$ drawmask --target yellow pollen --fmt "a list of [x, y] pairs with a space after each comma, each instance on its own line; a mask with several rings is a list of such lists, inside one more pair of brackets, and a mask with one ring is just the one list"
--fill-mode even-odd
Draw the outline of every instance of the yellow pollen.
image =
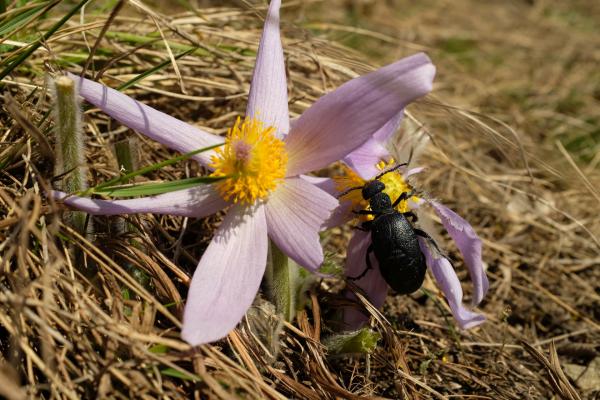
[[[389, 195], [392, 202], [399, 198], [402, 193], [409, 193], [412, 189], [401, 174], [397, 172], [394, 172], [383, 175], [379, 180], [384, 183], [386, 188], [384, 192]], [[377, 164], [377, 168], [382, 171], [394, 166], [396, 162], [392, 157], [387, 163], [381, 161]], [[409, 211], [408, 199], [399, 203], [396, 210], [402, 213]], [[412, 196], [413, 203], [419, 200], [417, 196]]]
[[212, 156], [210, 165], [214, 170], [211, 176], [226, 176], [230, 177], [216, 183], [216, 188], [223, 199], [237, 203], [253, 204], [260, 199], [266, 198], [277, 186], [284, 179], [287, 168], [288, 158], [284, 142], [275, 136], [275, 128], [271, 127], [265, 128], [262, 122], [254, 118], [246, 118], [242, 121], [239, 117], [233, 127], [228, 130], [224, 146], [217, 149], [216, 154]]
[[[399, 198], [402, 193], [409, 193], [412, 189], [400, 173], [394, 171], [383, 175], [379, 180], [385, 184], [384, 193], [388, 194], [392, 202]], [[336, 190], [343, 192], [353, 187], [362, 186], [367, 182], [346, 166], [344, 166], [344, 175], [333, 178], [336, 184]], [[370, 210], [369, 203], [362, 198], [361, 190], [354, 190], [339, 198], [340, 202], [347, 201], [351, 202], [352, 210]], [[392, 157], [388, 162], [381, 161], [375, 165], [381, 172], [391, 167], [396, 163]], [[402, 213], [409, 211], [408, 200], [403, 200], [395, 209]], [[360, 216], [360, 220], [369, 220], [374, 218], [368, 214], [367, 216]], [[411, 196], [414, 203], [420, 199], [416, 196]]]
[[[336, 185], [336, 190], [341, 193], [351, 188], [363, 186], [366, 182], [348, 166], [342, 164], [343, 171], [343, 175], [332, 177]], [[352, 210], [368, 209], [367, 208], [370, 203], [362, 198], [361, 190], [354, 190], [347, 193], [339, 198], [340, 203], [350, 201]]]

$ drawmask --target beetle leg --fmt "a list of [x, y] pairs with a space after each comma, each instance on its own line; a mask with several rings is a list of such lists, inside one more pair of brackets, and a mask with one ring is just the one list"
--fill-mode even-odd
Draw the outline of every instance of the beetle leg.
[[366, 262], [367, 266], [363, 272], [359, 275], [355, 277], [347, 277], [347, 279], [352, 280], [358, 280], [365, 276], [366, 275], [368, 271], [372, 269], [372, 265], [370, 259], [370, 254], [374, 252], [372, 242], [367, 249], [366, 256]]
[[372, 229], [372, 221], [365, 221], [361, 224], [361, 228], [366, 231], [371, 231]]
[[356, 229], [362, 231], [369, 232], [371, 231], [372, 221], [365, 221], [360, 225], [354, 226], [351, 228]]
[[410, 192], [403, 192], [393, 204], [392, 207], [395, 208], [403, 201], [406, 200], [414, 195], [414, 192], [412, 191]]
[[362, 215], [378, 215], [378, 213], [374, 211], [368, 210], [359, 210], [357, 211], [355, 210], [351, 211], [355, 214]]
[[441, 251], [441, 250], [433, 238], [427, 233], [418, 228], [414, 228], [414, 230], [415, 234], [422, 237], [426, 239], [433, 245], [436, 250], [440, 255], [444, 255], [445, 253]]
[[410, 211], [406, 212], [401, 214], [405, 215], [403, 216], [409, 217], [411, 218], [411, 222], [414, 223], [418, 222], [418, 218], [416, 214], [414, 212]]

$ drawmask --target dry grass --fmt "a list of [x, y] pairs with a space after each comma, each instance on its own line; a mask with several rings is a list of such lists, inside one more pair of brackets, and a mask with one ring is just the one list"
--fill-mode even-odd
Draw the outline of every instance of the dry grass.
[[[481, 308], [490, 320], [479, 329], [462, 333], [454, 328], [447, 307], [431, 281], [424, 285], [433, 296], [390, 297], [381, 315], [374, 310], [373, 326], [384, 335], [377, 350], [369, 356], [328, 356], [320, 340], [331, 332], [333, 311], [340, 301], [325, 281], [311, 293], [311, 304], [293, 324], [283, 323], [260, 301], [240, 327], [221, 342], [193, 349], [179, 339], [180, 315], [188, 281], [220, 218], [194, 220], [146, 215], [126, 218], [134, 228], [123, 230], [122, 218], [93, 218], [95, 235], [82, 238], [61, 221], [62, 209], [42, 196], [52, 177], [53, 166], [38, 132], [22, 120], [33, 122], [50, 142], [51, 120], [43, 118], [51, 103], [45, 84], [46, 72], [80, 71], [104, 25], [107, 29], [86, 71], [113, 88], [169, 58], [167, 45], [175, 55], [191, 44], [201, 49], [138, 83], [126, 93], [179, 118], [221, 134], [243, 111], [264, 9], [209, 8], [168, 17], [128, 3], [107, 26], [108, 9], [101, 15], [87, 14], [83, 24], [73, 18], [4, 83], [2, 98], [7, 105], [11, 94], [22, 119], [7, 111], [0, 113], [0, 194], [0, 395], [10, 398], [377, 398], [529, 398], [594, 398], [600, 388], [581, 388], [561, 371], [575, 365], [588, 366], [599, 354], [600, 332], [598, 178], [600, 116], [597, 62], [600, 57], [597, 29], [565, 17], [593, 21], [593, 2], [574, 3], [568, 11], [543, 3], [440, 3], [416, 6], [398, 2], [353, 2], [349, 5], [390, 36], [358, 35], [347, 27], [347, 8], [340, 6], [330, 22], [346, 26], [325, 31], [354, 46], [379, 50], [368, 64], [360, 54], [314, 36], [288, 21], [283, 25], [292, 113], [299, 113], [325, 92], [376, 64], [423, 48], [435, 59], [439, 73], [435, 93], [409, 110], [433, 140], [421, 159], [429, 172], [417, 184], [467, 218], [483, 239], [491, 290]], [[87, 109], [85, 122], [90, 183], [100, 183], [119, 173], [111, 144], [125, 137], [136, 136], [140, 165], [158, 162], [172, 153], [115, 123], [96, 109]], [[203, 172], [192, 162], [175, 165], [149, 177], [157, 179], [181, 178]], [[346, 230], [334, 230], [328, 245], [337, 261], [343, 262]], [[312, 7], [292, 5], [283, 21], [314, 20]], [[46, 30], [56, 19], [37, 19], [28, 29]], [[457, 260], [451, 241], [442, 240]], [[13, 42], [32, 40], [18, 35]]]

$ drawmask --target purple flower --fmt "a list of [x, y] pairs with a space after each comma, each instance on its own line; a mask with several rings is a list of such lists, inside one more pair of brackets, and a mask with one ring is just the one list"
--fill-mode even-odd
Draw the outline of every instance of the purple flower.
[[[223, 146], [212, 152], [199, 154], [195, 159], [213, 171], [214, 176], [232, 176], [217, 183], [140, 199], [106, 201], [54, 193], [55, 197], [64, 199], [66, 204], [93, 214], [106, 215], [149, 212], [202, 218], [227, 207], [226, 216], [200, 261], [192, 280], [184, 312], [182, 336], [189, 344], [196, 345], [217, 340], [226, 335], [240, 321], [256, 295], [265, 270], [269, 238], [297, 263], [311, 271], [316, 271], [324, 259], [317, 232], [339, 203], [332, 195], [299, 177], [342, 158], [358, 147], [411, 101], [430, 91], [434, 67], [425, 55], [419, 54], [396, 62], [374, 72], [352, 80], [320, 99], [290, 126], [284, 58], [279, 32], [279, 14], [280, 0], [273, 0], [270, 5], [258, 51], [245, 119], [239, 119], [229, 131]], [[84, 79], [80, 81], [80, 92], [83, 97], [123, 124], [178, 151], [185, 152], [223, 142], [223, 138], [212, 135], [149, 107], [103, 85]]]
[[[344, 162], [352, 168], [345, 177], [328, 180], [312, 178], [312, 182], [333, 194], [343, 192], [346, 188], [360, 186], [395, 162], [384, 145], [395, 132], [403, 118], [400, 112], [396, 117], [376, 132], [370, 140], [344, 158]], [[398, 205], [398, 211], [403, 212], [418, 208], [421, 203], [429, 203], [456, 244], [463, 257], [474, 287], [473, 305], [479, 304], [487, 292], [489, 285], [482, 263], [482, 243], [470, 224], [460, 216], [438, 202], [414, 196]], [[447, 299], [453, 315], [462, 330], [474, 327], [484, 322], [485, 317], [466, 308], [462, 303], [463, 292], [456, 274], [449, 260], [431, 249], [426, 240], [419, 238], [419, 243], [429, 269]], [[357, 230], [349, 242], [345, 272], [346, 276], [359, 276], [366, 268], [365, 258], [370, 241], [370, 233]], [[372, 304], [381, 309], [387, 295], [388, 287], [378, 269], [377, 260], [373, 257], [373, 268], [363, 277], [355, 282], [367, 295]], [[361, 196], [360, 191], [354, 191], [340, 198], [340, 205], [327, 222], [327, 226], [334, 226], [353, 218], [349, 210], [365, 208], [368, 204]], [[421, 172], [422, 168], [407, 169], [403, 174], [393, 172], [380, 177], [386, 186], [385, 191], [393, 201], [399, 197], [401, 193], [412, 191], [406, 180], [411, 175]], [[344, 313], [344, 322], [350, 328], [355, 329], [367, 321], [366, 315], [356, 310], [348, 308]]]

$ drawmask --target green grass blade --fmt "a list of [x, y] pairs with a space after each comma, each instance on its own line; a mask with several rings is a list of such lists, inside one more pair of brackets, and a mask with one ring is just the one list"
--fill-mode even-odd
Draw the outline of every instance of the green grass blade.
[[18, 66], [23, 62], [46, 41], [63, 25], [90, 0], [82, 0], [54, 25], [40, 38], [34, 42], [28, 47], [5, 68], [0, 73], [0, 80], [4, 79], [9, 74]]
[[163, 344], [155, 344], [148, 349], [151, 353], [158, 354], [164, 354], [168, 353], [169, 349], [169, 347]]
[[200, 377], [191, 373], [185, 373], [180, 371], [173, 368], [167, 368], [160, 371], [161, 374], [167, 376], [180, 379], [182, 380], [191, 381], [197, 382], [202, 380]]
[[206, 177], [198, 177], [158, 183], [153, 182], [140, 184], [121, 186], [113, 186], [95, 190], [95, 193], [108, 195], [114, 197], [151, 196], [185, 189], [204, 184], [210, 184], [221, 180], [227, 178], [226, 176], [218, 177], [204, 176]]
[[10, 32], [15, 30], [31, 20], [33, 16], [45, 7], [46, 7], [49, 2], [44, 2], [39, 5], [35, 7], [27, 9], [20, 13], [9, 18], [1, 23], [0, 24], [0, 36], [4, 37], [4, 38], [8, 37]]
[[222, 146], [223, 144], [214, 145], [199, 149], [193, 151], [155, 164], [150, 165], [132, 172], [115, 178], [87, 190], [84, 192], [78, 194], [80, 195], [88, 195], [99, 191], [106, 188], [127, 183], [134, 177], [148, 173], [190, 158], [203, 152]]
[[[132, 86], [138, 82], [151, 75], [159, 71], [165, 67], [171, 64], [171, 60], [172, 59], [168, 58], [156, 66], [138, 75], [129, 81], [124, 83], [116, 88], [116, 90], [123, 91]], [[173, 57], [176, 60], [194, 52], [194, 51], [198, 49], [197, 47], [193, 47]]]

